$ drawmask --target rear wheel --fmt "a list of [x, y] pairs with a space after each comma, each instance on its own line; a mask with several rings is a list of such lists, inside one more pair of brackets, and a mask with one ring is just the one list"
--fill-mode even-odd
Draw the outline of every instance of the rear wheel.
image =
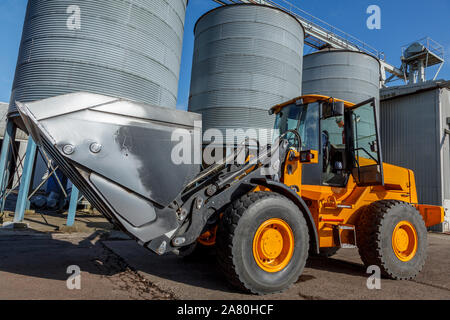
[[402, 280], [407, 280], [414, 279], [422, 269], [426, 259], [427, 237], [427, 231], [423, 220], [420, 214], [414, 207], [407, 203], [395, 200], [383, 200], [371, 204], [366, 209], [362, 211], [357, 228], [357, 241], [360, 255], [362, 260], [366, 266], [372, 265], [376, 265], [380, 267], [383, 274], [391, 279]]
[[308, 227], [302, 214], [295, 204], [288, 199], [275, 193], [267, 192], [249, 193], [236, 201], [229, 207], [219, 225], [216, 242], [217, 256], [219, 266], [231, 284], [242, 290], [257, 294], [267, 294], [282, 291], [297, 281], [303, 270], [308, 256], [309, 242]]

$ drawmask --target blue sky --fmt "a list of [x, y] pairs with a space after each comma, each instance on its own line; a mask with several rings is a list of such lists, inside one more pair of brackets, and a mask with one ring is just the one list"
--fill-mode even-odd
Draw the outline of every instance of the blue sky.
[[[335, 0], [290, 0], [298, 7], [362, 40], [381, 51], [385, 51], [386, 59], [389, 63], [399, 66], [402, 46], [418, 39], [429, 36], [444, 46], [448, 62], [441, 71], [439, 78], [450, 80], [450, 25], [449, 21], [450, 5], [450, 0], [429, 0], [425, 2], [418, 0]], [[0, 101], [9, 101], [10, 94], [14, 73], [27, 0], [0, 0]], [[217, 6], [212, 0], [190, 0], [187, 13], [184, 44], [180, 80], [178, 104], [180, 109], [185, 109], [188, 102], [194, 35], [192, 30], [198, 18], [207, 11]], [[366, 13], [367, 7], [374, 4], [381, 8], [382, 18], [381, 30], [369, 30], [366, 25], [366, 21], [369, 15]], [[309, 48], [305, 48], [305, 52], [309, 53]]]

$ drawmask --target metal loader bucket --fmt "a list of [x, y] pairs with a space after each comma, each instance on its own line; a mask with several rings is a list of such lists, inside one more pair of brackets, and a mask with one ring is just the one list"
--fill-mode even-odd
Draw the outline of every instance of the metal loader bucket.
[[167, 208], [180, 194], [183, 189], [200, 171], [200, 166], [193, 164], [175, 164], [171, 158], [173, 148], [181, 141], [171, 141], [174, 130], [183, 129], [191, 143], [192, 153], [201, 151], [201, 140], [194, 146], [194, 126], [196, 121], [201, 121], [201, 116], [197, 114], [158, 107], [106, 96], [87, 93], [74, 93], [29, 103], [17, 103], [17, 107], [27, 129], [36, 143], [45, 150], [81, 192], [101, 213], [123, 228], [140, 241], [144, 243], [173, 231], [179, 227], [175, 210]]

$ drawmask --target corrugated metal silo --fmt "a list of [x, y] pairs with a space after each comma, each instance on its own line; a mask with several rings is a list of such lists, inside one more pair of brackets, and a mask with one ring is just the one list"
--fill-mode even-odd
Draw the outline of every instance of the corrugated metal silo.
[[326, 95], [356, 103], [358, 103], [373, 97], [377, 98], [377, 105], [379, 108], [380, 88], [380, 62], [374, 57], [364, 53], [344, 50], [324, 50], [304, 56], [303, 73], [303, 94], [319, 94]]
[[[303, 26], [292, 16], [280, 10], [266, 6], [241, 4], [220, 7], [209, 12], [198, 20], [195, 30], [195, 44], [189, 106], [189, 110], [203, 114], [203, 129], [220, 129], [224, 134], [226, 129], [274, 128], [274, 118], [268, 115], [268, 110], [272, 106], [300, 95], [302, 87], [302, 61], [304, 38]], [[227, 144], [232, 145], [234, 141], [228, 140]]]
[[[176, 104], [185, 15], [187, 0], [100, 0], [96, 1], [84, 0], [63, 1], [59, 0], [32, 0], [28, 4], [10, 106], [15, 100], [27, 102], [72, 92], [83, 91], [121, 97], [160, 106], [175, 108]], [[14, 107], [10, 107], [9, 114], [13, 116], [17, 115]]]

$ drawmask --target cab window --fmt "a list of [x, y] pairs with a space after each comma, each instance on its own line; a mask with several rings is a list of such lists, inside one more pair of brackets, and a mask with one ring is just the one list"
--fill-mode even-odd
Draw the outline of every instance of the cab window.
[[[300, 105], [293, 104], [284, 108], [278, 113], [275, 125], [275, 129], [278, 130], [280, 135], [290, 130], [296, 130], [301, 137], [302, 141], [301, 150], [319, 150], [319, 131], [318, 127], [319, 121], [319, 103], [312, 103]], [[293, 144], [296, 144], [295, 140], [289, 133], [286, 138]]]
[[333, 117], [321, 120], [321, 142], [322, 164], [322, 185], [339, 186], [343, 186], [347, 185], [348, 175], [345, 170], [346, 166], [346, 148], [344, 131], [345, 133], [345, 124], [343, 116]]

